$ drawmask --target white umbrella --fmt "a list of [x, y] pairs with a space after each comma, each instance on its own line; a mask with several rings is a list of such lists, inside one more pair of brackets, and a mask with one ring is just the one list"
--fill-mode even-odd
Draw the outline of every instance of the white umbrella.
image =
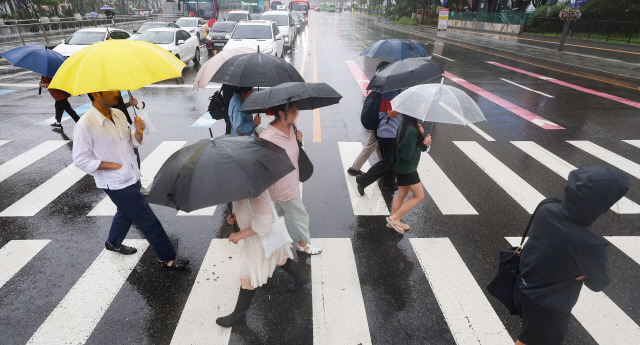
[[242, 54], [255, 53], [256, 51], [255, 49], [247, 47], [240, 47], [236, 48], [222, 51], [217, 54], [210, 59], [204, 64], [200, 68], [196, 76], [193, 88], [194, 90], [198, 88], [205, 88], [210, 82], [213, 76], [224, 62], [230, 58], [234, 56]]

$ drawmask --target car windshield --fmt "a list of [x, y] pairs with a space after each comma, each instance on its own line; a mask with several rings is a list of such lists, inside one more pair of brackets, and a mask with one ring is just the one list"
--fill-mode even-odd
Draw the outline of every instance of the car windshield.
[[229, 15], [228, 13], [227, 20], [230, 21], [239, 21], [248, 19], [246, 14], [244, 13], [230, 13]]
[[105, 37], [105, 32], [76, 32], [67, 40], [66, 44], [75, 45], [91, 45], [91, 44], [103, 41]]
[[238, 25], [232, 35], [232, 39], [268, 39], [272, 38], [271, 35], [271, 30], [270, 26], [264, 25]]
[[148, 42], [156, 44], [169, 44], [173, 43], [173, 31], [146, 31], [140, 36], [139, 40]]
[[290, 4], [292, 12], [293, 11], [307, 11], [308, 7], [308, 3], [304, 2], [291, 2]]
[[176, 24], [181, 27], [196, 27], [197, 25], [197, 20], [185, 18], [181, 18], [176, 21]]
[[288, 26], [288, 15], [285, 14], [281, 15], [268, 14], [264, 14], [261, 19], [266, 20], [271, 20], [275, 21], [278, 26]]
[[212, 26], [210, 30], [214, 32], [232, 32], [235, 26], [235, 23], [231, 22], [217, 22], [212, 25]]
[[156, 23], [144, 23], [138, 28], [137, 33], [143, 33], [148, 30], [152, 28], [160, 28], [167, 27], [167, 25], [166, 24]]

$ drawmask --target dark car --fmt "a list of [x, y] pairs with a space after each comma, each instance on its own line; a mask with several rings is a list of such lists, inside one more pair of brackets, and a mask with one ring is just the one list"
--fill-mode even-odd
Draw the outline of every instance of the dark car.
[[228, 41], [228, 37], [235, 28], [236, 22], [234, 21], [216, 21], [210, 29], [206, 39], [206, 44], [209, 54], [211, 54], [215, 51], [221, 51], [224, 46]]
[[172, 28], [180, 28], [178, 25], [172, 22], [145, 22], [136, 29], [134, 30], [133, 31], [132, 39], [133, 39], [137, 40], [141, 34], [145, 32], [146, 30], [154, 28], [163, 28], [167, 27]]

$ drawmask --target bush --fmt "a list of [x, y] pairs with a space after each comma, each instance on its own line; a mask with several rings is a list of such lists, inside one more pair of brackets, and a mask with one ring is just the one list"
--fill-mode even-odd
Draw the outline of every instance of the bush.
[[550, 5], [552, 6], [546, 5], [540, 6], [536, 9], [534, 13], [534, 17], [556, 17], [558, 16], [560, 11], [566, 7], [565, 5], [555, 4], [557, 5]]
[[409, 23], [411, 20], [411, 18], [406, 16], [401, 18], [397, 21], [397, 23], [405, 25], [409, 25]]
[[418, 23], [417, 24], [417, 19], [410, 19], [408, 23], [410, 25], [417, 25]]

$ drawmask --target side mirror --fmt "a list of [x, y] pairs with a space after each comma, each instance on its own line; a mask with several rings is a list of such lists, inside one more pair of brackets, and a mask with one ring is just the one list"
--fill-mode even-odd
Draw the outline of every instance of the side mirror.
[[295, 24], [293, 21], [289, 23], [289, 26], [293, 27]]
[[137, 29], [135, 29], [131, 32], [136, 33], [137, 33]]
[[278, 34], [275, 36], [276, 40], [282, 40], [282, 38], [283, 38], [281, 34]]
[[64, 39], [62, 41], [61, 39], [61, 44], [63, 44], [67, 41]]
[[185, 40], [178, 40], [177, 45], [180, 45], [185, 43]]

